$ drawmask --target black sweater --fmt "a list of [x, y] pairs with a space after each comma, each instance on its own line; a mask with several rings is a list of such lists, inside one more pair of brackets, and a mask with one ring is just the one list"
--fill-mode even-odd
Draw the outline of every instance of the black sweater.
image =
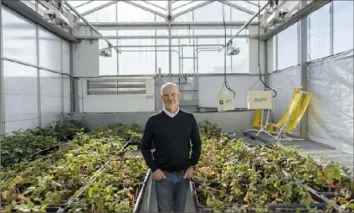
[[[199, 160], [201, 152], [201, 141], [197, 124], [193, 115], [182, 110], [179, 110], [178, 114], [172, 118], [170, 117], [163, 111], [150, 117], [147, 121], [141, 141], [141, 148], [142, 154], [148, 166], [153, 172], [158, 169], [173, 172], [185, 170], [191, 165], [195, 166]], [[151, 150], [152, 148], [152, 142], [154, 142], [155, 151], [152, 156]]]

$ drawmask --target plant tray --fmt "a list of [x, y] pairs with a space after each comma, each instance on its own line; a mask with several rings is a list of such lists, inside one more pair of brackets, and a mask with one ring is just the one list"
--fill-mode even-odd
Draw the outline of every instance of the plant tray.
[[[196, 188], [201, 184], [204, 183], [210, 183], [210, 187], [217, 187], [220, 183], [217, 181], [194, 181], [192, 185], [193, 196], [196, 204], [197, 209], [199, 209], [201, 213], [202, 212], [213, 212], [212, 208], [209, 207], [201, 203], [199, 196], [198, 197], [200, 190]], [[273, 212], [309, 212], [309, 210], [305, 204], [269, 204], [268, 207], [268, 211]], [[312, 199], [319, 203], [311, 204], [310, 203], [309, 208], [318, 210], [318, 212], [323, 212], [327, 209], [328, 203], [324, 196], [318, 194], [314, 191], [308, 190], [312, 197]], [[241, 179], [238, 181], [242, 184], [247, 184], [251, 181], [247, 179]], [[230, 210], [231, 212], [232, 208], [230, 207], [225, 207], [225, 210]], [[251, 205], [250, 210], [252, 207]], [[305, 189], [307, 189], [306, 186]]]
[[34, 160], [37, 156], [42, 155], [46, 155], [52, 153], [56, 151], [60, 148], [61, 144], [60, 143], [58, 144], [53, 146], [42, 150], [36, 152], [32, 154], [29, 158], [29, 159]]
[[[48, 213], [58, 213], [62, 211], [63, 210], [62, 208], [58, 206], [59, 207], [51, 206], [46, 208], [45, 207], [45, 211]], [[23, 212], [16, 209], [12, 209], [11, 212]]]

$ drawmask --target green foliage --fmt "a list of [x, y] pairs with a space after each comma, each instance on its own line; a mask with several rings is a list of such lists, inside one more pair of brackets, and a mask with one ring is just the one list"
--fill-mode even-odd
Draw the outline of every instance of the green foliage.
[[[304, 179], [309, 186], [321, 191], [329, 191], [334, 190], [340, 192], [337, 197], [331, 199], [342, 207], [350, 208], [353, 201], [352, 193], [354, 184], [343, 176], [348, 174], [340, 168], [338, 164], [331, 163], [324, 166], [320, 166], [308, 155], [306, 159], [300, 155], [295, 148], [285, 148], [277, 143], [265, 146], [255, 146], [249, 149], [243, 140], [229, 140], [220, 133], [217, 127], [208, 123], [204, 126], [199, 126], [202, 133], [202, 155], [195, 173], [195, 178], [200, 184], [196, 184], [197, 195], [202, 206], [206, 206], [217, 212], [225, 212], [229, 211], [236, 212], [247, 212], [251, 211], [260, 212], [264, 212], [268, 210], [268, 205], [273, 204], [303, 204], [307, 206], [310, 204], [319, 203], [303, 187], [290, 180], [282, 171], [286, 171], [292, 177], [300, 179]], [[318, 211], [320, 210], [308, 208], [309, 211]], [[213, 181], [217, 180], [218, 184], [213, 183]]]
[[71, 140], [73, 136], [80, 132], [84, 132], [84, 126], [80, 122], [71, 120], [66, 122], [58, 121], [54, 126], [50, 125], [43, 128], [29, 129], [22, 132], [16, 132], [12, 135], [4, 138], [1, 144], [1, 166], [4, 167], [19, 163], [19, 162], [29, 160], [32, 155], [42, 150], [50, 148], [55, 146], [59, 144], [59, 142]]

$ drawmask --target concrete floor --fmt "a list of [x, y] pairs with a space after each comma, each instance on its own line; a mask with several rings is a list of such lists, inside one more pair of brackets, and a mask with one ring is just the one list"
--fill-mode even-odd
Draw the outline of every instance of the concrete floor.
[[[306, 139], [299, 141], [278, 141], [285, 146], [289, 146], [297, 148], [300, 154], [306, 157], [308, 153], [316, 162], [320, 163], [321, 156], [326, 162], [337, 162], [342, 166], [348, 168], [353, 177], [354, 169], [354, 156], [350, 154], [337, 150], [333, 147]], [[264, 143], [271, 143], [276, 142], [271, 137], [264, 133], [260, 133], [257, 137], [255, 132], [247, 132], [244, 134], [248, 137]]]

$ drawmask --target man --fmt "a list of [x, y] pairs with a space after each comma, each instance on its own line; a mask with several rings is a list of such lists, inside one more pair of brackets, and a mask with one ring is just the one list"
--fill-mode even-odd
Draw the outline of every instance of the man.
[[[186, 199], [189, 187], [190, 180], [193, 176], [194, 169], [200, 158], [201, 152], [201, 141], [196, 120], [193, 115], [180, 109], [178, 105], [180, 95], [175, 83], [166, 83], [161, 88], [161, 99], [164, 104], [164, 109], [160, 112], [152, 116], [147, 120], [141, 142], [141, 148], [143, 156], [155, 179], [156, 190], [158, 209], [159, 212], [185, 212]], [[155, 150], [153, 156], [151, 153], [152, 141], [154, 141], [154, 146]]]

